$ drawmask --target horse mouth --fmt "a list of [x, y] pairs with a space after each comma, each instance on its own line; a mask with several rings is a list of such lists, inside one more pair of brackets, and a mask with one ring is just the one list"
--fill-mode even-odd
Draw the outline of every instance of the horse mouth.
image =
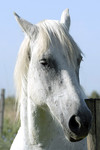
[[80, 136], [73, 134], [71, 134], [68, 136], [68, 140], [72, 142], [77, 142], [83, 140], [87, 135]]
[[66, 139], [71, 142], [77, 142], [82, 140], [87, 136], [79, 136], [74, 134], [70, 132], [67, 132], [67, 134], [65, 136]]
[[82, 140], [84, 138], [75, 139], [71, 137], [68, 139], [72, 142], [77, 142]]

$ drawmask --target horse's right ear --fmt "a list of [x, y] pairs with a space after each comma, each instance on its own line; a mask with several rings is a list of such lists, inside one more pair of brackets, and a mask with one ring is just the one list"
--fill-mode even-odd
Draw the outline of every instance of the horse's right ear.
[[69, 32], [70, 24], [71, 21], [70, 20], [69, 9], [65, 9], [62, 13], [60, 22], [66, 25], [66, 26]]
[[17, 14], [14, 12], [15, 17], [17, 21], [21, 27], [24, 32], [31, 38], [33, 35], [36, 28], [36, 25], [34, 25], [23, 19]]

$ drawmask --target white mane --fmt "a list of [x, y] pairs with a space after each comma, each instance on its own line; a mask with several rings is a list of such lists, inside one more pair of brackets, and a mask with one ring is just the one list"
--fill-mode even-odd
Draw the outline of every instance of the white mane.
[[[49, 47], [50, 42], [53, 45], [54, 42], [55, 44], [58, 39], [60, 43], [60, 44], [67, 49], [65, 53], [67, 56], [68, 54], [67, 59], [69, 56], [69, 59], [75, 67], [76, 62], [75, 62], [78, 57], [81, 56], [81, 51], [68, 32], [68, 30], [66, 26], [57, 21], [47, 20], [46, 20], [37, 24], [38, 29], [37, 27], [36, 31], [37, 29], [39, 30], [35, 32], [38, 33], [38, 34], [36, 39], [33, 39], [37, 42], [35, 44], [39, 45], [40, 49], [39, 55], [43, 54], [43, 52], [47, 50]], [[25, 90], [23, 86], [22, 88], [22, 83], [23, 81], [25, 85], [25, 80], [27, 85], [27, 75], [29, 64], [29, 59], [30, 43], [30, 39], [26, 36], [20, 48], [16, 64], [15, 69], [14, 75], [16, 87], [17, 93], [17, 97], [18, 101], [20, 100], [20, 96], [23, 88], [24, 92]], [[55, 43], [54, 41], [55, 39]]]

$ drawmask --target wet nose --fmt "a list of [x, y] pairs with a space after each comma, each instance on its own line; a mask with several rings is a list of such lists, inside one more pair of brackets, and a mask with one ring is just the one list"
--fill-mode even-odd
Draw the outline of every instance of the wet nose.
[[73, 134], [79, 137], [83, 137], [87, 136], [87, 135], [89, 131], [90, 130], [92, 117], [91, 112], [87, 112], [89, 113], [84, 116], [85, 115], [72, 115], [69, 121], [69, 127], [72, 133], [75, 133]]

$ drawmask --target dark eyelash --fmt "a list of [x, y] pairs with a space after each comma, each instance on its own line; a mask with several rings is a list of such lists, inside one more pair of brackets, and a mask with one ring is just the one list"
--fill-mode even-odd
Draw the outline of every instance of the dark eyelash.
[[44, 58], [45, 59], [41, 59], [40, 62], [43, 66], [48, 66], [48, 61]]
[[42, 67], [43, 70], [49, 71], [52, 70], [50, 71], [55, 70], [57, 73], [58, 71], [58, 67], [56, 63], [53, 59], [49, 58], [42, 58], [40, 61], [40, 63]]

